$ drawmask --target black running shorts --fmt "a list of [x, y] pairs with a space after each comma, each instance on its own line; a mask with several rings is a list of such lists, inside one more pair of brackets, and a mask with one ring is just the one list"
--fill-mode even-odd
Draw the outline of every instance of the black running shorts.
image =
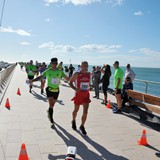
[[34, 79], [34, 76], [32, 76], [28, 75], [28, 79], [30, 80]]
[[47, 98], [52, 97], [57, 100], [59, 95], [59, 91], [57, 92], [52, 92], [48, 89], [50, 88], [48, 86], [46, 89]]

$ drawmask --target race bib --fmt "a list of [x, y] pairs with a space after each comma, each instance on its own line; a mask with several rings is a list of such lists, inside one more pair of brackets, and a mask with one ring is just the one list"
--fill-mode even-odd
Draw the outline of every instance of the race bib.
[[29, 74], [33, 74], [33, 71], [29, 71]]
[[59, 84], [59, 79], [57, 78], [52, 78], [52, 79], [51, 83], [54, 84]]
[[89, 83], [85, 82], [81, 82], [80, 87], [81, 90], [88, 90], [89, 88]]

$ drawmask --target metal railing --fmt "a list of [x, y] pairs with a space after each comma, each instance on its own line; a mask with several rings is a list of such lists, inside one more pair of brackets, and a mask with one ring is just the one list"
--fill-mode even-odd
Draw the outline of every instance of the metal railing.
[[[160, 82], [149, 81], [147, 80], [135, 79], [133, 83], [134, 89], [135, 90], [141, 92], [148, 93], [146, 94], [151, 94], [156, 96], [160, 96]], [[113, 81], [114, 77], [112, 76], [111, 75], [110, 81], [110, 85], [109, 87], [113, 89], [114, 88], [113, 85]]]
[[6, 88], [7, 88], [8, 80], [10, 76], [16, 65], [17, 64], [13, 64], [11, 65], [5, 69], [1, 71], [0, 72], [0, 104], [1, 102], [1, 101], [4, 95]]

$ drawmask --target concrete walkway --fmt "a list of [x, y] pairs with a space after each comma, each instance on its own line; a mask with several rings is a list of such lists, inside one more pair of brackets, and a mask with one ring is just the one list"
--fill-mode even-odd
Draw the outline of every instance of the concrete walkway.
[[[71, 115], [73, 108], [73, 103], [71, 99], [74, 95], [74, 91], [68, 87], [68, 84], [62, 81], [60, 88], [60, 94], [59, 99], [54, 109], [54, 118], [57, 124], [56, 130], [51, 129], [47, 116], [48, 103], [45, 95], [41, 96], [39, 87], [40, 83], [38, 82], [34, 83], [34, 86], [32, 94], [29, 93], [28, 85], [25, 83], [26, 79], [26, 75], [25, 71], [21, 71], [19, 66], [17, 66], [5, 96], [0, 107], [0, 160], [18, 160], [19, 155], [22, 142], [26, 144], [27, 152], [30, 160], [64, 160], [67, 150], [67, 146], [76, 146], [78, 150], [77, 160], [155, 160], [160, 159], [155, 156], [155, 151], [160, 149], [160, 133], [141, 124], [137, 121], [122, 114], [113, 114], [111, 109], [106, 109], [104, 105], [101, 105], [101, 100], [91, 98], [92, 102], [91, 101], [86, 128], [88, 136], [84, 137], [78, 131], [76, 132], [71, 129]], [[137, 141], [141, 137], [143, 128], [147, 130], [147, 139], [150, 146], [146, 147], [137, 145]], [[77, 116], [77, 126], [80, 125], [81, 120], [82, 108]], [[5, 108], [6, 98], [10, 100], [11, 109], [9, 110]], [[111, 95], [109, 95], [110, 102], [115, 102], [115, 98]], [[16, 94], [19, 87], [22, 95], [20, 96]], [[91, 97], [94, 97], [94, 92], [91, 92]], [[100, 94], [100, 98], [102, 98], [103, 94]]]

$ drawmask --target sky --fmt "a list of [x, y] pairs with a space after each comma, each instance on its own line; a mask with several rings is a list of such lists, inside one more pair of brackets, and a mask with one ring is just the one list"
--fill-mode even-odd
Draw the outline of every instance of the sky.
[[[88, 61], [90, 65], [99, 65], [108, 64], [113, 65], [114, 61], [118, 60], [121, 66], [125, 66], [129, 63], [134, 67], [143, 67], [160, 68], [160, 17], [159, 19], [160, 12], [159, 8], [160, 4], [160, 0], [81, 0], [5, 0], [5, 4], [3, 17], [0, 29], [0, 60], [11, 62], [25, 61], [26, 62], [30, 60], [49, 63], [52, 57], [57, 57], [59, 61], [63, 61], [63, 63], [68, 64], [71, 62], [73, 64], [79, 64], [83, 61]], [[0, 0], [0, 15], [1, 13], [4, 0]]]

